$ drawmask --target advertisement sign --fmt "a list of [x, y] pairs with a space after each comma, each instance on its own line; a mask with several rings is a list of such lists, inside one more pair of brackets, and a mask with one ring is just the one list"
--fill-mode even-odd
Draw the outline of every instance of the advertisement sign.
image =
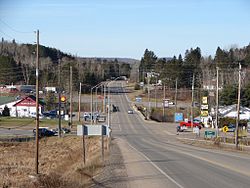
[[208, 98], [206, 97], [202, 97], [202, 104], [208, 104]]
[[208, 110], [208, 105], [206, 104], [207, 105], [202, 104], [201, 106], [201, 110]]
[[207, 117], [208, 115], [208, 110], [202, 110], [201, 113], [201, 117]]
[[163, 99], [163, 104], [164, 108], [168, 108], [169, 106], [169, 100]]

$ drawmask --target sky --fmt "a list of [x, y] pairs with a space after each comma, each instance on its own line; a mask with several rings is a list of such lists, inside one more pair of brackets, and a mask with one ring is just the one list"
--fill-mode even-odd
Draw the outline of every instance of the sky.
[[180, 54], [184, 55], [187, 49], [199, 47], [203, 56], [214, 55], [218, 46], [226, 50], [232, 47], [244, 47], [250, 43], [250, 0], [39, 0], [0, 0], [0, 37], [11, 41], [14, 37], [17, 43], [33, 43], [37, 40], [35, 32], [39, 28], [41, 45], [57, 48], [64, 52], [83, 57], [121, 57], [141, 59], [146, 48], [152, 51], [159, 57], [172, 57]]

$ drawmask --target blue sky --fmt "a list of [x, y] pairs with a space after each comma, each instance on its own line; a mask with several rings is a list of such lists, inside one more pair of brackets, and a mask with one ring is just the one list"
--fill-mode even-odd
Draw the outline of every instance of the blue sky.
[[80, 0], [13, 0], [0, 0], [0, 36], [8, 40], [15, 38], [17, 42], [28, 43], [34, 43], [36, 37], [33, 31], [40, 29], [40, 43], [43, 45], [57, 48], [65, 52], [84, 57], [129, 57], [139, 59], [143, 56], [143, 52], [147, 48], [155, 52], [158, 57], [171, 57], [180, 54], [184, 55], [186, 49], [200, 47], [204, 56], [212, 55], [213, 56], [218, 46], [224, 49], [228, 49], [233, 46], [236, 47], [242, 47], [250, 44], [250, 2], [247, 0]]

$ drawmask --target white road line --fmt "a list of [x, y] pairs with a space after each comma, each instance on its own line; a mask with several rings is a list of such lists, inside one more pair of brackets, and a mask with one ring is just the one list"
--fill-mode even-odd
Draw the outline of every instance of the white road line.
[[180, 188], [185, 188], [182, 186], [167, 174], [154, 163], [146, 156], [141, 152], [134, 147], [129, 143], [127, 142], [130, 147], [136, 151], [143, 157], [152, 165], [162, 174], [167, 178], [170, 180]]

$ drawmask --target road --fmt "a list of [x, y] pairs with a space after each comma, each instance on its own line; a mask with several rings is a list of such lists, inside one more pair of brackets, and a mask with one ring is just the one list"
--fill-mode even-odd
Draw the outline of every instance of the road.
[[[216, 188], [220, 187], [233, 188], [237, 187], [246, 188], [250, 188], [250, 159], [249, 155], [243, 153], [201, 148], [183, 144], [177, 141], [178, 135], [175, 134], [175, 124], [164, 124], [151, 122], [147, 122], [141, 118], [138, 112], [128, 115], [127, 110], [131, 107], [125, 94], [123, 93], [111, 96], [112, 104], [119, 106], [120, 112], [112, 113], [112, 135], [119, 146], [122, 154], [127, 172], [126, 182], [128, 187], [142, 187], [147, 188], [151, 187], [188, 188]], [[115, 84], [121, 85], [121, 83], [116, 82]]]

